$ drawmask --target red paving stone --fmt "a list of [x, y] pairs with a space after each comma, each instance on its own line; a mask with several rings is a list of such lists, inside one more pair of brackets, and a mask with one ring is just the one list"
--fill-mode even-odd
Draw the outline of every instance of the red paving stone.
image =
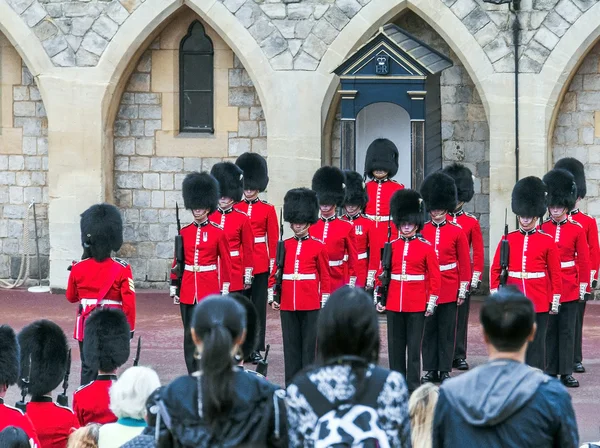
[[[140, 364], [153, 367], [158, 373], [164, 385], [185, 372], [182, 350], [182, 330], [178, 307], [172, 304], [165, 292], [144, 291], [138, 293], [137, 329], [136, 336], [141, 334], [143, 347]], [[581, 384], [580, 388], [570, 390], [577, 416], [582, 441], [600, 440], [600, 417], [596, 412], [600, 396], [600, 303], [591, 302], [587, 310], [584, 332], [584, 363], [588, 372], [577, 376]], [[0, 303], [2, 311], [0, 315], [0, 324], [9, 324], [17, 331], [35, 319], [46, 318], [57, 322], [64, 330], [68, 336], [72, 336], [76, 310], [76, 306], [67, 302], [63, 295], [36, 294], [21, 290], [13, 291], [0, 290]], [[269, 379], [278, 384], [283, 384], [283, 364], [282, 341], [279, 320], [275, 312], [269, 309], [267, 329], [267, 342], [271, 344], [269, 374]], [[469, 362], [473, 367], [486, 361], [486, 351], [482, 341], [478, 320], [479, 303], [474, 302], [469, 325]], [[70, 394], [79, 384], [79, 350], [75, 340], [70, 339], [73, 355], [72, 378], [70, 386]], [[385, 319], [381, 321], [382, 350], [380, 364], [387, 367], [388, 363]], [[14, 385], [9, 391], [5, 401], [11, 405], [19, 399], [18, 389]], [[125, 368], [131, 365], [133, 357], [132, 349], [132, 358]]]

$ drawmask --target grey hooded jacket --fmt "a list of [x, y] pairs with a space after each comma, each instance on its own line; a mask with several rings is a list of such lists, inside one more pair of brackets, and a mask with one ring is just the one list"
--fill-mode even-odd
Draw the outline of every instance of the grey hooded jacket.
[[557, 447], [566, 448], [578, 447], [578, 431], [570, 396], [561, 383], [545, 374], [522, 363], [510, 360], [495, 360], [478, 367], [469, 372], [447, 381], [441, 386], [439, 399], [435, 412], [433, 434], [433, 447], [469, 447], [504, 448], [508, 447], [531, 448]]

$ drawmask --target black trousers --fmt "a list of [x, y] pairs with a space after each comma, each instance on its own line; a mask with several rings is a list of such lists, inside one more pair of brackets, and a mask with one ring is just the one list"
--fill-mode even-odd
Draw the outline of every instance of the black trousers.
[[457, 302], [452, 302], [438, 305], [433, 315], [425, 318], [422, 352], [423, 364], [423, 370], [430, 371], [450, 372], [452, 369], [452, 365], [454, 350], [456, 326]]
[[280, 311], [283, 340], [284, 361], [285, 373], [285, 383], [286, 387], [290, 384], [294, 376], [304, 368], [314, 363], [316, 351], [316, 343], [317, 323], [319, 310], [312, 311]]
[[534, 340], [529, 345], [526, 352], [526, 363], [531, 366], [539, 369], [544, 370], [546, 365], [546, 341], [548, 324], [549, 314], [547, 311], [542, 313], [536, 313], [536, 322], [537, 328]]
[[255, 274], [250, 291], [251, 299], [257, 310], [259, 321], [259, 328], [258, 345], [257, 350], [261, 351], [265, 350], [266, 317], [266, 313], [268, 292], [268, 284], [269, 272], [264, 272], [266, 273]]
[[98, 372], [97, 370], [93, 370], [90, 365], [86, 362], [83, 347], [83, 342], [79, 342], [80, 355], [81, 363], [81, 369], [80, 384], [83, 385], [87, 384], [93, 381], [97, 378]]
[[549, 320], [546, 340], [547, 358], [546, 373], [553, 375], [569, 375], [573, 373], [574, 348], [575, 344], [575, 333], [578, 303], [577, 301], [562, 303], [558, 315], [549, 315]]
[[406, 379], [409, 391], [411, 392], [418, 388], [420, 384], [421, 362], [421, 347], [425, 317], [423, 312], [397, 312], [387, 311], [387, 326], [389, 363], [390, 369], [400, 372]]
[[468, 322], [470, 311], [470, 297], [469, 295], [461, 306], [457, 306], [456, 340], [454, 352], [454, 359], [466, 359], [467, 355]]
[[194, 355], [196, 348], [192, 338], [191, 331], [192, 319], [195, 305], [189, 305], [180, 303], [180, 309], [182, 321], [184, 329], [184, 340], [183, 344], [185, 361], [188, 372], [189, 375], [197, 370], [196, 360]]
[[582, 332], [584, 316], [587, 302], [583, 301], [582, 302], [578, 302], [577, 317], [575, 333], [574, 363], [580, 363], [583, 361], [582, 350]]

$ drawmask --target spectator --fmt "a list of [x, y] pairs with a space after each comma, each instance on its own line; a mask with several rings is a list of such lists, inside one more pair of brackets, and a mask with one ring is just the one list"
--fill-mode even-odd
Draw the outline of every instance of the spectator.
[[23, 429], [13, 426], [8, 426], [0, 432], [0, 448], [35, 448], [36, 446], [32, 441], [30, 445], [30, 441], [27, 435]]
[[131, 367], [125, 371], [110, 389], [110, 409], [118, 418], [117, 422], [103, 425], [100, 429], [98, 444], [98, 448], [117, 448], [141, 433], [146, 426], [145, 415], [145, 405], [148, 398], [154, 390], [160, 387], [160, 381], [155, 371], [147, 367]]
[[489, 362], [469, 372], [445, 382], [441, 387], [434, 418], [433, 447], [445, 447], [468, 446], [536, 448], [549, 447], [574, 448], [578, 446], [578, 431], [570, 396], [560, 382], [525, 364], [525, 355], [528, 343], [534, 340], [536, 328], [533, 303], [513, 287], [506, 287], [487, 299], [482, 306], [480, 316], [484, 338], [489, 354]]
[[221, 446], [285, 446], [286, 435], [284, 405], [276, 386], [257, 376], [247, 374], [236, 366], [241, 359], [241, 346], [245, 340], [246, 316], [244, 308], [231, 297], [212, 296], [201, 300], [194, 310], [191, 333], [196, 347], [196, 355], [199, 360], [200, 370], [192, 375], [178, 378], [165, 388], [160, 398], [162, 422], [167, 421], [173, 438], [181, 445], [198, 447]]
[[[146, 402], [145, 411], [145, 418], [147, 425], [143, 430], [142, 433], [124, 444], [121, 448], [154, 448], [157, 446], [156, 439], [156, 431], [158, 408], [157, 402], [160, 398], [162, 388], [157, 389], [151, 393]], [[160, 435], [166, 439], [169, 439], [164, 430]], [[160, 439], [158, 446], [170, 446], [168, 445], [161, 445]]]
[[[317, 327], [318, 365], [298, 374], [287, 389], [287, 405], [290, 446], [373, 446], [410, 447], [411, 443], [407, 385], [400, 373], [376, 366], [380, 345], [378, 317], [371, 298], [362, 290], [344, 287], [333, 293], [320, 313]], [[355, 418], [359, 415], [368, 419]]]
[[432, 431], [434, 412], [439, 396], [439, 388], [432, 383], [425, 383], [414, 391], [409, 400], [409, 410], [411, 421], [411, 438], [413, 448], [432, 448]]
[[67, 448], [97, 448], [98, 446], [99, 430], [102, 425], [95, 423], [91, 423], [86, 426], [80, 428], [73, 432], [70, 436], [68, 441]]

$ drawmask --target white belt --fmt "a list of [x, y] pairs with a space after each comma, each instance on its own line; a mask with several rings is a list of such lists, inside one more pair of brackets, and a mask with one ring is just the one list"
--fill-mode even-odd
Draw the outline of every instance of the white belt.
[[561, 262], [561, 268], [565, 268], [574, 267], [575, 265], [575, 261], [573, 260], [565, 262]]
[[265, 243], [266, 241], [266, 237], [264, 236], [260, 237], [255, 237], [254, 239], [254, 243]]
[[316, 280], [316, 275], [314, 274], [302, 274], [297, 273], [293, 274], [283, 274], [282, 277], [283, 280]]
[[344, 264], [345, 260], [343, 259], [341, 260], [339, 260], [329, 261], [329, 266], [331, 267], [335, 267], [342, 266]]
[[457, 267], [457, 263], [455, 262], [453, 263], [452, 263], [444, 265], [440, 265], [439, 267], [440, 271], [446, 271], [454, 269]]
[[542, 278], [546, 276], [545, 272], [525, 272], [509, 271], [508, 274], [509, 277], [521, 279], [529, 279]]
[[367, 259], [368, 257], [368, 253], [366, 252], [362, 253], [359, 253], [357, 257], [358, 260]]
[[375, 220], [377, 222], [386, 222], [390, 220], [390, 216], [385, 216], [369, 215], [367, 214], [366, 216], [371, 219]]
[[238, 251], [231, 251], [230, 254], [231, 257], [235, 257], [240, 256], [240, 252]]
[[425, 276], [423, 275], [418, 275], [398, 274], [391, 274], [391, 280], [402, 281], [421, 281], [425, 280]]
[[215, 264], [211, 265], [185, 265], [185, 269], [186, 271], [195, 272], [205, 272], [217, 270], [217, 266]]
[[83, 298], [85, 299], [80, 299], [80, 302], [83, 307], [94, 306], [98, 305], [100, 306], [113, 305], [117, 305], [122, 306], [122, 302], [113, 300], [101, 300], [99, 303], [97, 299], [87, 299]]

